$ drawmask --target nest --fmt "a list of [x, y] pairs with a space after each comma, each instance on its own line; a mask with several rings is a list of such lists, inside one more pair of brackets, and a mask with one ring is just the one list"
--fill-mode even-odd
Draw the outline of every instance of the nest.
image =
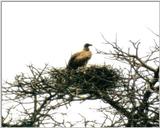
[[[120, 75], [120, 71], [117, 69], [115, 69], [108, 65], [99, 66], [95, 65], [91, 65], [93, 66], [87, 67], [79, 68], [75, 70], [71, 70], [63, 69], [59, 70], [53, 69], [50, 71], [51, 78], [54, 82], [58, 84], [59, 82], [59, 86], [57, 87], [62, 87], [62, 85], [64, 85], [67, 87], [75, 87], [80, 88], [87, 91], [92, 90], [98, 89], [102, 90], [110, 88], [115, 88], [119, 86], [118, 82], [121, 78]], [[64, 86], [63, 87], [64, 90]]]

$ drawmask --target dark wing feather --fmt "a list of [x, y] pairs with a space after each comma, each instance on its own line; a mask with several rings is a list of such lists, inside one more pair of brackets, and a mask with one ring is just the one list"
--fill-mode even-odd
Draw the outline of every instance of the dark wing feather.
[[73, 54], [70, 59], [67, 66], [67, 69], [75, 69], [79, 67], [76, 67], [75, 63], [75, 59], [80, 53], [81, 52], [76, 52], [78, 53]]

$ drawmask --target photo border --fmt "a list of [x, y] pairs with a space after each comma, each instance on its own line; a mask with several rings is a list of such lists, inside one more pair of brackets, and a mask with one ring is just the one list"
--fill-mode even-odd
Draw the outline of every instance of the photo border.
[[[0, 0], [0, 83], [1, 81], [0, 88], [0, 111], [1, 109], [0, 114], [0, 127], [2, 128], [2, 3], [5, 2], [158, 2], [159, 4], [159, 30], [158, 35], [160, 35], [160, 4], [160, 0], [129, 0], [131, 1], [127, 0], [99, 0], [101, 1], [95, 0], [45, 0], [47, 1], [43, 0]], [[160, 94], [159, 96], [159, 120], [160, 118]], [[159, 62], [160, 62], [160, 51], [159, 53]], [[159, 47], [160, 45], [160, 36], [159, 37]], [[160, 87], [160, 78], [159, 79], [159, 89]], [[160, 93], [160, 88], [159, 90], [159, 95]], [[159, 122], [159, 127], [160, 125], [160, 120]], [[160, 77], [160, 72], [159, 71], [159, 75]], [[159, 63], [159, 67], [160, 67], [160, 63]]]

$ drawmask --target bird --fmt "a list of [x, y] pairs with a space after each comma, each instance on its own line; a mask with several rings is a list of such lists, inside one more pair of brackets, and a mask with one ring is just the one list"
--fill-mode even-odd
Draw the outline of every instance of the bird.
[[84, 47], [82, 51], [78, 52], [73, 54], [69, 60], [66, 68], [69, 69], [77, 69], [79, 67], [85, 66], [89, 60], [91, 58], [92, 54], [89, 48], [89, 46], [92, 46], [92, 44], [87, 43], [83, 45], [85, 46]]

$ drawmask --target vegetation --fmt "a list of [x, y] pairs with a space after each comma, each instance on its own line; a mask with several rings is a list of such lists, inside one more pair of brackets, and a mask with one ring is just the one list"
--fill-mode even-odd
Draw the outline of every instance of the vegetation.
[[[140, 57], [139, 53], [140, 41], [134, 42], [130, 41], [133, 47], [132, 53], [129, 49], [127, 52], [118, 46], [118, 42], [110, 42], [105, 39], [103, 35], [102, 36], [107, 47], [111, 47], [112, 50], [108, 52], [102, 51], [98, 49], [97, 53], [105, 55], [116, 61], [116, 62], [125, 63], [128, 67], [115, 68], [109, 65], [92, 65], [88, 67], [84, 67], [74, 70], [70, 70], [63, 68], [57, 69], [47, 65], [42, 69], [37, 69], [32, 65], [28, 66], [31, 73], [28, 75], [23, 73], [16, 76], [14, 82], [7, 82], [2, 88], [2, 104], [10, 103], [7, 109], [2, 106], [3, 111], [2, 116], [2, 127], [45, 127], [48, 123], [52, 127], [67, 127], [65, 126], [73, 127], [77, 125], [71, 121], [69, 122], [64, 121], [59, 122], [54, 119], [55, 112], [62, 106], [66, 106], [72, 102], [77, 101], [94, 100], [98, 99], [109, 105], [108, 107], [102, 108], [97, 108], [97, 110], [103, 113], [105, 117], [103, 123], [98, 125], [101, 127], [121, 127], [119, 126], [128, 127], [159, 127], [159, 101], [158, 94], [159, 88], [158, 84], [159, 74], [159, 62], [158, 57], [159, 47], [155, 41], [155, 45], [146, 56]], [[90, 121], [83, 117], [84, 118], [83, 122], [85, 127], [96, 127], [97, 121]], [[13, 114], [16, 110], [21, 116], [17, 119], [15, 119]], [[51, 120], [51, 122], [46, 122], [46, 120]]]

